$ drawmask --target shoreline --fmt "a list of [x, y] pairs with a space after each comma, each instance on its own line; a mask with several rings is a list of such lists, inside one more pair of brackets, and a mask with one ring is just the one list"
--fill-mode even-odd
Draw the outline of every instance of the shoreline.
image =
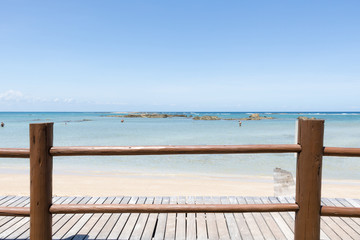
[[[171, 174], [135, 174], [131, 173], [108, 176], [104, 173], [100, 175], [85, 176], [87, 175], [59, 174], [53, 174], [53, 195], [56, 196], [274, 196], [274, 186], [272, 176], [244, 176], [218, 177], [202, 176], [190, 174], [177, 175]], [[337, 198], [355, 198], [360, 199], [360, 180], [350, 180], [324, 179], [322, 186], [322, 197]], [[2, 173], [0, 176], [0, 195], [4, 196], [8, 195], [29, 196], [30, 183], [29, 178], [29, 174], [14, 174]]]

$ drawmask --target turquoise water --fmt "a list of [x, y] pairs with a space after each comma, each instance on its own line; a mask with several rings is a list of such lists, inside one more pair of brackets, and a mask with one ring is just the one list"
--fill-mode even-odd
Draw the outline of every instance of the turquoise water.
[[[54, 122], [54, 146], [89, 146], [152, 145], [195, 145], [240, 144], [295, 144], [295, 124], [298, 116], [304, 116], [325, 119], [325, 128], [324, 145], [342, 147], [360, 147], [360, 113], [260, 113], [260, 115], [273, 116], [275, 120], [244, 121], [240, 128], [237, 121], [224, 120], [214, 121], [197, 121], [185, 118], [164, 118], [159, 119], [125, 118], [125, 122], [121, 124], [121, 118], [103, 117], [114, 113], [11, 113], [1, 112], [0, 121], [5, 122], [5, 127], [0, 129], [0, 147], [29, 147], [29, 123], [44, 122]], [[224, 175], [272, 175], [274, 167], [280, 167], [295, 173], [295, 154], [247, 154], [243, 155], [204, 155], [154, 156], [68, 157], [54, 157], [54, 173], [81, 174], [118, 174], [129, 172], [139, 174], [166, 173], [175, 174]], [[324, 157], [323, 177], [328, 178], [360, 179], [360, 158]], [[29, 163], [27, 159], [0, 159], [0, 172], [27, 172]], [[236, 118], [247, 117], [250, 113], [183, 113], [195, 115], [214, 115], [223, 118]]]

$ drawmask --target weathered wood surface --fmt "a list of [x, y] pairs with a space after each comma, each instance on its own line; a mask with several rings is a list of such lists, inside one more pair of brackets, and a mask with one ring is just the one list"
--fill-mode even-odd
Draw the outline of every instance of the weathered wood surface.
[[214, 204], [185, 204], [185, 198], [184, 201], [180, 201], [175, 205], [167, 205], [142, 203], [122, 205], [120, 204], [90, 204], [92, 205], [86, 204], [53, 204], [50, 208], [50, 212], [54, 214], [98, 213], [195, 213], [218, 212], [223, 213], [246, 212], [279, 212], [296, 211], [300, 209], [296, 203], [278, 204], [257, 204], [250, 202], [253, 204], [236, 204], [238, 205], [221, 203], [218, 201]]
[[280, 153], [301, 152], [301, 146], [297, 144], [272, 144], [268, 145], [198, 145], [166, 146], [87, 146], [65, 147], [52, 147], [49, 153], [53, 156], [84, 156], [89, 155], [93, 156], [98, 155], [160, 155], [183, 154], [220, 154], [255, 153]]
[[48, 153], [53, 144], [53, 123], [43, 123], [41, 124], [30, 124], [30, 200], [30, 234], [32, 239], [41, 240], [47, 240], [51, 239], [52, 233], [51, 234], [52, 216], [48, 210], [52, 203], [52, 187], [53, 161], [52, 156]]
[[[79, 240], [132, 239], [205, 239], [294, 239], [294, 226], [295, 212], [273, 212], [271, 213], [153, 213], [119, 213], [53, 214], [52, 228], [53, 239]], [[286, 197], [184, 197], [134, 197], [53, 197], [53, 203], [60, 204], [170, 204], [243, 204], [294, 203], [294, 198]], [[321, 226], [320, 239], [360, 239], [360, 218], [332, 217], [321, 217]], [[20, 217], [0, 216], [0, 239], [13, 240], [17, 239], [22, 240], [29, 239], [29, 217]], [[0, 196], [0, 207], [26, 207], [30, 205], [29, 197], [9, 196]], [[344, 199], [338, 198], [334, 199], [322, 198], [322, 206], [332, 206], [360, 208], [360, 201], [356, 199]]]
[[320, 237], [320, 211], [321, 191], [322, 169], [323, 145], [324, 127], [324, 120], [304, 120], [300, 119], [298, 122], [298, 142], [302, 147], [302, 151], [298, 153], [297, 157], [296, 180], [296, 202], [299, 206], [300, 210], [296, 212], [295, 219], [295, 240], [318, 240]]
[[29, 158], [30, 156], [30, 152], [29, 148], [0, 148], [0, 157], [3, 158]]
[[353, 148], [335, 147], [324, 147], [324, 156], [335, 156], [352, 157], [360, 157], [360, 148]]
[[[110, 151], [114, 151], [118, 154], [122, 154], [126, 153], [125, 155], [139, 154], [142, 155], [146, 151], [151, 150], [153, 155], [158, 149], [155, 148], [138, 150], [138, 149], [133, 150], [127, 150], [131, 147], [52, 147], [51, 152], [54, 156], [73, 155], [86, 155], [95, 153], [99, 155], [108, 155]], [[360, 148], [331, 147], [324, 147], [323, 152], [324, 156], [332, 156], [355, 157], [360, 157]], [[0, 158], [30, 158], [30, 152], [29, 148], [0, 148]], [[294, 152], [298, 152], [302, 149], [299, 145], [277, 145], [276, 148], [277, 148], [274, 152], [278, 151], [282, 152], [287, 151]], [[160, 154], [169, 154], [165, 152], [168, 151], [172, 154], [177, 154], [176, 150], [177, 151], [181, 151], [181, 146], [173, 146], [171, 150], [169, 149], [162, 149]], [[186, 151], [194, 151], [192, 152], [198, 151], [203, 154], [206, 150], [205, 148], [196, 150], [194, 149], [189, 149], [189, 146], [184, 146], [187, 147]], [[224, 151], [224, 149], [219, 148], [217, 149], [212, 148], [211, 151]], [[236, 151], [242, 151], [237, 153], [246, 153], [245, 151], [238, 148]], [[233, 146], [232, 149], [226, 150], [228, 154], [229, 153], [234, 150]], [[255, 151], [256, 146], [252, 146], [253, 149], [247, 151]], [[259, 150], [263, 152], [266, 151], [263, 147]], [[75, 148], [80, 148], [76, 151]], [[124, 152], [124, 148], [127, 149]], [[128, 154], [131, 151], [133, 153]], [[103, 149], [107, 148], [107, 150]]]

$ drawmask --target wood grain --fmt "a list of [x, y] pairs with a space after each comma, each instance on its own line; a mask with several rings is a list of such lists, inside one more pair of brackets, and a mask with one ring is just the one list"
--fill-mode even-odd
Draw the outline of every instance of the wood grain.
[[360, 157], [360, 148], [352, 148], [334, 147], [325, 147], [324, 150], [324, 156], [334, 156], [351, 157]]
[[249, 153], [282, 153], [301, 152], [301, 147], [297, 144], [280, 144], [274, 145], [201, 145], [179, 146], [117, 146], [119, 147], [111, 146], [90, 146], [62, 147], [52, 147], [49, 153], [53, 156], [75, 156], [98, 155], [161, 155], [184, 154], [226, 154]]
[[296, 211], [299, 209], [297, 204], [230, 204], [161, 204], [128, 204], [124, 205], [114, 204], [55, 204], [50, 207], [50, 212], [54, 214], [57, 213], [67, 214], [72, 213], [209, 213], [218, 213], [251, 212], [273, 212]]
[[30, 238], [34, 240], [51, 240], [52, 236], [52, 216], [48, 209], [52, 203], [52, 178], [53, 166], [52, 157], [49, 153], [49, 149], [52, 147], [53, 141], [53, 123], [41, 123], [39, 124], [30, 124]]
[[360, 217], [360, 208], [343, 207], [327, 206], [322, 206], [321, 211], [321, 215], [323, 216], [342, 217]]
[[30, 150], [27, 148], [0, 148], [0, 157], [3, 158], [29, 158], [30, 156]]
[[322, 159], [323, 153], [324, 120], [302, 120], [300, 119], [298, 123], [298, 143], [303, 148], [297, 157], [296, 186], [296, 202], [299, 206], [300, 210], [296, 212], [295, 221], [295, 240], [318, 240], [320, 237], [320, 218], [321, 196]]

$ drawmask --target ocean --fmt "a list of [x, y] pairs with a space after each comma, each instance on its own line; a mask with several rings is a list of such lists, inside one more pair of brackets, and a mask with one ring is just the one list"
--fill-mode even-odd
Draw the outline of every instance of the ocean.
[[[325, 119], [325, 126], [324, 145], [338, 147], [360, 147], [360, 113], [323, 112], [313, 113], [260, 113], [260, 115], [276, 118], [256, 121], [243, 121], [240, 128], [237, 120], [194, 120], [190, 118], [130, 118], [108, 117], [117, 113], [71, 112], [0, 112], [0, 122], [5, 122], [5, 127], [0, 128], [0, 148], [29, 148], [29, 123], [54, 122], [54, 146], [119, 146], [142, 145], [199, 145], [274, 144], [295, 144], [296, 121], [299, 116], [314, 117], [320, 119]], [[210, 176], [230, 176], [248, 175], [269, 176], [273, 175], [273, 169], [277, 167], [290, 171], [295, 175], [296, 159], [294, 154], [232, 154], [228, 155], [176, 155], [154, 156], [92, 156], [70, 157], [54, 157], [54, 174], [106, 175], [111, 174], [177, 174], [190, 174]], [[360, 180], [360, 158], [324, 157], [323, 162], [323, 178], [328, 179], [355, 179]], [[10, 159], [2, 158], [0, 162], [0, 172], [15, 173], [29, 173], [29, 159]], [[209, 115], [224, 118], [241, 118], [248, 117], [252, 112], [237, 113], [233, 112], [189, 112], [173, 113], [167, 112], [167, 114], [183, 114], [197, 116]]]

